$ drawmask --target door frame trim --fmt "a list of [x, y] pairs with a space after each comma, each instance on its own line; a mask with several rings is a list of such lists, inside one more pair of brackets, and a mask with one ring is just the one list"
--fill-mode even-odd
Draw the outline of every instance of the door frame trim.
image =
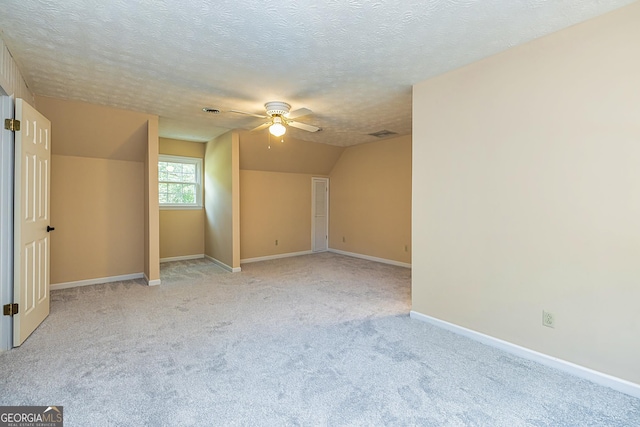
[[[0, 131], [0, 234], [0, 305], [14, 303], [13, 276], [14, 260], [13, 229], [14, 153], [14, 133], [1, 126]], [[0, 352], [13, 348], [13, 317], [0, 315]], [[7, 96], [0, 86], [0, 118], [3, 124], [5, 118], [13, 119], [15, 114], [13, 97]]]

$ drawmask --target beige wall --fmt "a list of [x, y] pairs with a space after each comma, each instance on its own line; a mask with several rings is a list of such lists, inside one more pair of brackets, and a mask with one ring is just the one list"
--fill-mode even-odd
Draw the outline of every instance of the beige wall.
[[180, 210], [171, 209], [167, 210], [160, 210], [160, 259], [176, 257], [191, 256], [197, 255], [201, 256], [205, 253], [204, 248], [204, 224], [205, 216], [204, 209], [191, 210]]
[[51, 283], [60, 283], [144, 272], [151, 281], [159, 277], [158, 253], [157, 164], [158, 117], [151, 115], [74, 101], [36, 96], [38, 111], [51, 120], [52, 128], [51, 213], [52, 221], [59, 221], [51, 242]]
[[[205, 220], [204, 209], [194, 210], [166, 209], [168, 210], [160, 210], [160, 258], [167, 258], [198, 255], [204, 254], [204, 248]], [[160, 138], [159, 143], [159, 150], [161, 154], [200, 158], [204, 158], [206, 145], [202, 143], [184, 141], [172, 139]]]
[[[640, 135], [639, 130], [640, 106], [638, 41], [640, 37], [640, 2], [415, 86], [413, 98], [413, 249], [412, 310], [640, 384], [640, 318], [638, 311], [640, 296]], [[542, 326], [542, 309], [555, 314], [555, 329]]]
[[[241, 231], [240, 236], [241, 260], [311, 250], [311, 176], [327, 177], [345, 148], [300, 140], [286, 134], [282, 143], [279, 138], [272, 137], [266, 132], [240, 132], [240, 215]], [[277, 247], [274, 240], [278, 240]]]
[[144, 205], [144, 164], [136, 162], [54, 155], [52, 159], [51, 178], [51, 223], [57, 229], [51, 235], [51, 284], [137, 273], [142, 273], [144, 266], [144, 223], [143, 219]]
[[239, 141], [237, 132], [228, 132], [206, 144], [204, 165], [205, 173], [205, 254], [221, 262], [229, 267], [240, 268], [240, 239], [239, 184]]
[[[281, 254], [305, 251], [311, 250], [311, 178], [315, 175], [241, 170], [240, 175], [240, 202], [241, 210], [240, 214], [241, 228], [241, 259], [246, 259]], [[278, 239], [278, 246], [274, 243]]]
[[147, 143], [145, 163], [144, 198], [145, 196], [144, 226], [145, 231], [144, 235], [145, 247], [144, 257], [145, 261], [145, 268], [144, 272], [147, 280], [150, 285], [156, 285], [160, 284], [159, 231], [159, 197], [158, 174], [158, 152], [159, 148], [158, 121], [158, 117], [149, 120], [147, 126]]
[[404, 136], [376, 142], [349, 147], [343, 153], [331, 172], [329, 192], [330, 196], [330, 223], [329, 248], [411, 264], [411, 136]]

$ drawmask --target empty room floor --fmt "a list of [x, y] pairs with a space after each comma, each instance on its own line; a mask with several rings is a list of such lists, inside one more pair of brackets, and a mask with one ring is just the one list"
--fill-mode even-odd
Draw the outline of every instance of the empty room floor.
[[323, 253], [242, 265], [241, 273], [228, 273], [205, 259], [162, 264], [160, 287], [147, 287], [141, 280], [120, 282], [52, 291], [50, 316], [20, 348], [0, 354], [0, 405], [64, 405], [65, 426], [312, 425], [535, 426], [640, 425], [640, 400], [501, 351], [438, 328], [409, 318], [411, 270], [330, 253]]

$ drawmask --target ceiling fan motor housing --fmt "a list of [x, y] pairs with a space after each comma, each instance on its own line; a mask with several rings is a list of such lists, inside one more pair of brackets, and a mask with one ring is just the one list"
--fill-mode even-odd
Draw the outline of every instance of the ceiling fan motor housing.
[[289, 113], [291, 107], [288, 103], [277, 101], [267, 102], [265, 106], [267, 114], [272, 117], [277, 116], [283, 116]]

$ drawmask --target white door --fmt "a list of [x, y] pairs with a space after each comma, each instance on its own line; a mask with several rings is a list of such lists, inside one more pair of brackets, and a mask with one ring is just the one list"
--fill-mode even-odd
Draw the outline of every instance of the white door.
[[328, 190], [329, 182], [328, 178], [312, 178], [312, 252], [326, 251], [328, 248]]
[[15, 107], [15, 119], [20, 122], [20, 130], [15, 132], [15, 175], [14, 198], [14, 302], [18, 302], [18, 313], [13, 316], [13, 344], [18, 347], [40, 324], [49, 315], [49, 264], [50, 252], [49, 226], [50, 156], [50, 121], [24, 101], [18, 98]]

